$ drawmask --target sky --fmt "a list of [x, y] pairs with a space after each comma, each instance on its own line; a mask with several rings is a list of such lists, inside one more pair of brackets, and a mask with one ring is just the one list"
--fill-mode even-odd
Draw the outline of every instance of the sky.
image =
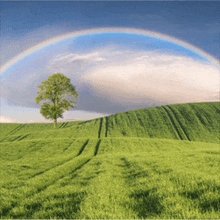
[[[219, 101], [219, 59], [220, 1], [196, 1], [192, 2], [186, 1], [121, 1], [91, 1], [87, 2], [79, 1], [50, 1], [46, 2], [36, 1], [15, 1], [11, 2], [1, 1], [1, 33], [0, 37], [1, 55], [0, 122], [17, 122], [21, 123], [44, 122], [50, 122], [42, 117], [40, 113], [40, 105], [35, 103], [39, 85], [51, 75], [60, 72], [71, 79], [71, 83], [75, 86], [80, 96], [74, 109], [65, 113], [63, 118], [58, 121], [87, 120], [126, 111], [169, 104], [199, 102]], [[47, 42], [54, 38], [61, 39], [52, 44]], [[36, 45], [40, 45], [38, 50], [34, 49]], [[27, 55], [18, 57], [22, 53]], [[103, 31], [92, 31], [98, 29]], [[76, 37], [75, 33], [79, 33]]]

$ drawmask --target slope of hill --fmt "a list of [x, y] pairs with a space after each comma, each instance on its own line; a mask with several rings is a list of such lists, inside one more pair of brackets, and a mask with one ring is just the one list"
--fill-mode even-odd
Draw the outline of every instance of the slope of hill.
[[215, 143], [219, 142], [220, 118], [219, 116], [220, 112], [220, 105], [217, 101], [213, 103], [197, 103], [173, 105], [152, 108], [126, 112], [110, 116], [89, 121], [79, 122], [69, 122], [59, 123], [59, 130], [57, 131], [53, 129], [53, 124], [1, 124], [0, 127], [1, 132], [0, 141], [28, 140], [35, 139], [40, 137], [45, 139], [62, 138], [70, 138], [89, 137], [93, 138], [114, 137], [133, 137], [156, 138], [161, 138], [181, 140], [200, 141], [211, 142]]
[[132, 111], [90, 121], [59, 123], [59, 130], [53, 130], [53, 124], [1, 124], [0, 153], [0, 218], [32, 218], [39, 219], [43, 218], [90, 219], [138, 219], [142, 218], [171, 219], [197, 218], [204, 219], [218, 219], [220, 211], [220, 148], [219, 144], [220, 108], [219, 103], [198, 103], [192, 104], [173, 105]]

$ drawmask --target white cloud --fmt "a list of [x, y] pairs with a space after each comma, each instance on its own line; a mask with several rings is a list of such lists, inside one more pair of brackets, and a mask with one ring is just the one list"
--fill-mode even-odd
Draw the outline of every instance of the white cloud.
[[72, 54], [59, 55], [56, 57], [55, 58], [52, 62], [55, 63], [60, 62], [69, 63], [79, 61], [96, 62], [104, 61], [105, 60], [101, 55], [99, 52], [91, 52], [93, 53], [81, 54], [83, 55], [78, 54], [70, 53]]
[[96, 90], [99, 95], [108, 97], [118, 102], [141, 103], [146, 102], [147, 104], [149, 98], [161, 103], [163, 102], [170, 103], [204, 102], [211, 101], [219, 101], [219, 69], [211, 64], [205, 63], [186, 57], [174, 55], [162, 54], [151, 52], [139, 53], [137, 52], [123, 62], [116, 62], [98, 66], [92, 69], [92, 71], [86, 73], [83, 77], [84, 82], [91, 84]]
[[13, 119], [9, 117], [7, 117], [0, 115], [0, 123], [20, 123], [14, 119]]
[[80, 121], [93, 119], [101, 117], [107, 116], [107, 114], [104, 114], [95, 112], [83, 111], [79, 110], [75, 110], [73, 111], [66, 111], [63, 116], [64, 116], [63, 119], [59, 119], [59, 122], [66, 121]]
[[[175, 103], [219, 101], [219, 69], [211, 64], [202, 62], [191, 58], [172, 54], [168, 54], [164, 51], [140, 51], [112, 46], [97, 49], [88, 53], [73, 53], [65, 54], [63, 50], [59, 56], [54, 55], [46, 60], [44, 56], [31, 62], [31, 66], [27, 68], [27, 63], [25, 59], [20, 69], [13, 73], [12, 77], [4, 78], [1, 85], [1, 96], [10, 102], [7, 109], [3, 103], [1, 109], [2, 115], [9, 116], [8, 109], [12, 111], [11, 115], [17, 119], [26, 122], [31, 120], [36, 121], [44, 121], [36, 107], [35, 100], [39, 86], [43, 80], [47, 79], [49, 75], [57, 72], [61, 72], [71, 79], [71, 83], [75, 86], [80, 95], [75, 110], [84, 110], [88, 112], [99, 112], [101, 115], [93, 115], [89, 114], [81, 115], [71, 114], [68, 118], [65, 114], [65, 120], [86, 120], [90, 118], [102, 117], [101, 113], [111, 114], [126, 111], [153, 106]], [[28, 107], [23, 112], [18, 115], [21, 110], [17, 106]], [[39, 113], [33, 112], [32, 107]], [[42, 65], [42, 59], [46, 61]], [[95, 62], [99, 59], [103, 61]], [[68, 62], [72, 60], [76, 60], [73, 62]]]

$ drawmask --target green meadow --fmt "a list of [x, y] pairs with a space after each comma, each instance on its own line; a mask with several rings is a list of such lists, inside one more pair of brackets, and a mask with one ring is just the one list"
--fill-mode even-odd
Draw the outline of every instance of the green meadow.
[[198, 103], [171, 105], [131, 111], [87, 121], [58, 123], [58, 130], [53, 129], [53, 124], [0, 124], [0, 218], [5, 219], [51, 219], [180, 219], [220, 219], [220, 213], [220, 102]]

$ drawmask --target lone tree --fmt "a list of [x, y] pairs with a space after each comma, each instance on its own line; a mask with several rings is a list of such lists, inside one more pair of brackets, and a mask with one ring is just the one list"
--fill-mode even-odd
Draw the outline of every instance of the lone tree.
[[48, 78], [47, 80], [42, 82], [42, 84], [37, 87], [41, 89], [38, 93], [38, 97], [34, 100], [38, 103], [43, 102], [40, 112], [46, 119], [53, 119], [54, 121], [54, 128], [57, 129], [57, 118], [63, 118], [63, 115], [64, 111], [68, 110], [71, 108], [75, 108], [73, 104], [77, 103], [72, 99], [74, 99], [78, 98], [78, 94], [74, 86], [70, 83], [70, 79], [60, 73], [56, 73]]

